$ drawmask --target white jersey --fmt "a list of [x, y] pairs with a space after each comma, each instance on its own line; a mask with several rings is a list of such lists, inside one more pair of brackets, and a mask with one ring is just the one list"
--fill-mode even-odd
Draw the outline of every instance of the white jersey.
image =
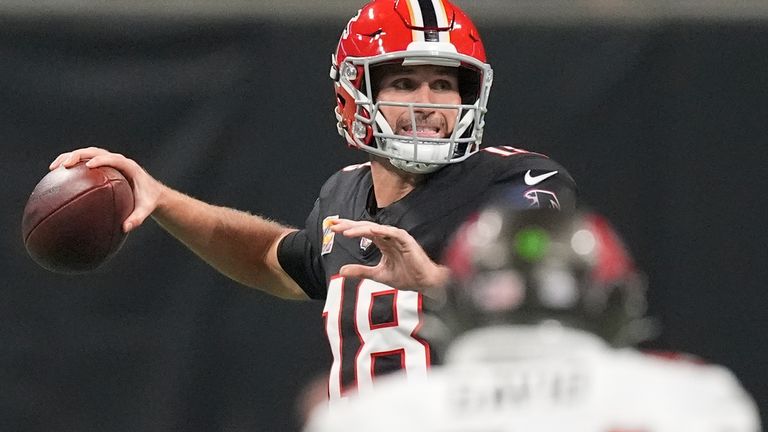
[[755, 403], [743, 389], [732, 373], [723, 367], [646, 355], [632, 349], [620, 350], [612, 349], [595, 336], [574, 330], [517, 327], [513, 329], [486, 329], [456, 343], [450, 353], [446, 366], [433, 368], [427, 382], [409, 383], [397, 375], [378, 381], [372, 393], [317, 409], [305, 432], [544, 432], [759, 432], [760, 422]]

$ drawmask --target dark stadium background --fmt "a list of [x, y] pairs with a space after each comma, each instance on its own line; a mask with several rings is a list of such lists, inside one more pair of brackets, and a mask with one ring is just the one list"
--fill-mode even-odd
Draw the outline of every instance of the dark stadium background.
[[[255, 17], [126, 17], [0, 13], [0, 139], [2, 163], [0, 231], [0, 431], [284, 431], [297, 429], [295, 400], [305, 383], [325, 370], [329, 358], [321, 329], [322, 304], [285, 302], [239, 286], [207, 267], [150, 221], [129, 237], [122, 252], [104, 268], [86, 276], [47, 274], [26, 256], [20, 233], [21, 212], [29, 194], [56, 154], [80, 146], [101, 146], [130, 155], [161, 180], [196, 197], [301, 225], [324, 179], [341, 166], [363, 160], [363, 153], [347, 150], [335, 131], [328, 60], [345, 19], [296, 22]], [[685, 350], [732, 368], [767, 414], [768, 249], [766, 164], [768, 132], [768, 21], [745, 19], [678, 19], [630, 22], [484, 23], [477, 19], [496, 73], [484, 143], [520, 147], [548, 154], [568, 168], [580, 186], [582, 200], [608, 216], [623, 233], [649, 278], [651, 310], [664, 323], [664, 333], [651, 347]]]

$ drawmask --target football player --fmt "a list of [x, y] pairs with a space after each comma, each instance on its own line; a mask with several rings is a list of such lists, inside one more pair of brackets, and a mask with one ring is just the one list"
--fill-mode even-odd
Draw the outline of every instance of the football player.
[[[307, 425], [306, 432], [396, 431], [407, 432], [518, 432], [570, 431], [581, 432], [759, 432], [760, 423], [756, 405], [729, 370], [681, 354], [645, 354], [628, 347], [654, 332], [645, 315], [644, 278], [635, 270], [631, 259], [618, 236], [602, 216], [585, 212], [570, 214], [544, 209], [516, 211], [501, 207], [489, 207], [460, 230], [445, 259], [456, 278], [445, 290], [445, 305], [436, 313], [445, 323], [449, 340], [445, 364], [432, 369], [427, 383], [412, 383], [399, 374], [379, 380], [376, 392], [347, 399], [348, 403], [331, 410], [318, 407]], [[371, 413], [387, 412], [371, 421]]]
[[493, 75], [478, 31], [468, 16], [448, 0], [374, 0], [359, 10], [344, 29], [332, 59], [331, 76], [336, 93], [338, 130], [349, 146], [369, 153], [368, 162], [341, 169], [325, 183], [303, 229], [294, 229], [254, 215], [201, 202], [159, 183], [131, 159], [97, 148], [80, 149], [58, 156], [50, 167], [70, 166], [85, 158], [89, 167], [109, 165], [120, 170], [132, 181], [137, 207], [123, 225], [129, 232], [151, 215], [159, 224], [219, 271], [239, 282], [282, 298], [325, 300], [324, 323], [334, 360], [330, 370], [329, 395], [335, 401], [350, 392], [367, 391], [379, 374], [405, 369], [412, 380], [422, 380], [436, 359], [429, 339], [423, 334], [430, 312], [429, 298], [438, 295], [450, 271], [435, 262], [456, 226], [502, 186], [512, 191], [510, 197], [520, 207], [572, 208], [576, 199], [575, 183], [564, 168], [546, 156], [507, 146], [480, 148]]

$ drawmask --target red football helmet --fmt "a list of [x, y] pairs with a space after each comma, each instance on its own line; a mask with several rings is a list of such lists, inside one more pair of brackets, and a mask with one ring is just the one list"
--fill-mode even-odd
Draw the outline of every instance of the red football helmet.
[[[348, 23], [342, 34], [336, 51], [332, 58], [331, 77], [334, 81], [337, 98], [336, 114], [338, 130], [350, 146], [388, 158], [397, 168], [416, 173], [431, 172], [446, 164], [462, 161], [479, 150], [484, 124], [484, 117], [492, 79], [492, 69], [486, 62], [484, 48], [478, 32], [471, 20], [457, 7], [447, 0], [373, 0], [362, 8]], [[440, 105], [424, 103], [399, 103], [374, 100], [370, 70], [384, 63], [388, 64], [445, 66], [458, 68], [459, 88], [462, 98], [461, 105]], [[414, 108], [457, 109], [456, 125], [448, 138], [417, 137], [415, 127], [412, 135], [396, 135], [379, 110], [382, 105], [410, 107], [412, 118]]]
[[571, 214], [549, 209], [526, 210], [522, 211], [493, 206], [479, 213], [474, 220], [463, 225], [447, 252], [445, 261], [452, 271], [456, 281], [448, 287], [448, 303], [443, 313], [446, 324], [454, 327], [455, 333], [485, 326], [555, 322], [589, 331], [616, 345], [633, 344], [649, 337], [654, 330], [652, 321], [644, 318], [646, 306], [644, 275], [636, 271], [632, 258], [619, 237], [605, 218], [591, 212], [581, 211]]

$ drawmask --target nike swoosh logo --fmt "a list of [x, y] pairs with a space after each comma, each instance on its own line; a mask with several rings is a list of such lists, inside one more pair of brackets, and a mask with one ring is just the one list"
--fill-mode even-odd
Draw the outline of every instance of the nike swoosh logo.
[[524, 180], [527, 185], [532, 186], [537, 184], [557, 174], [559, 171], [553, 171], [538, 175], [532, 177], [530, 169], [525, 173]]

